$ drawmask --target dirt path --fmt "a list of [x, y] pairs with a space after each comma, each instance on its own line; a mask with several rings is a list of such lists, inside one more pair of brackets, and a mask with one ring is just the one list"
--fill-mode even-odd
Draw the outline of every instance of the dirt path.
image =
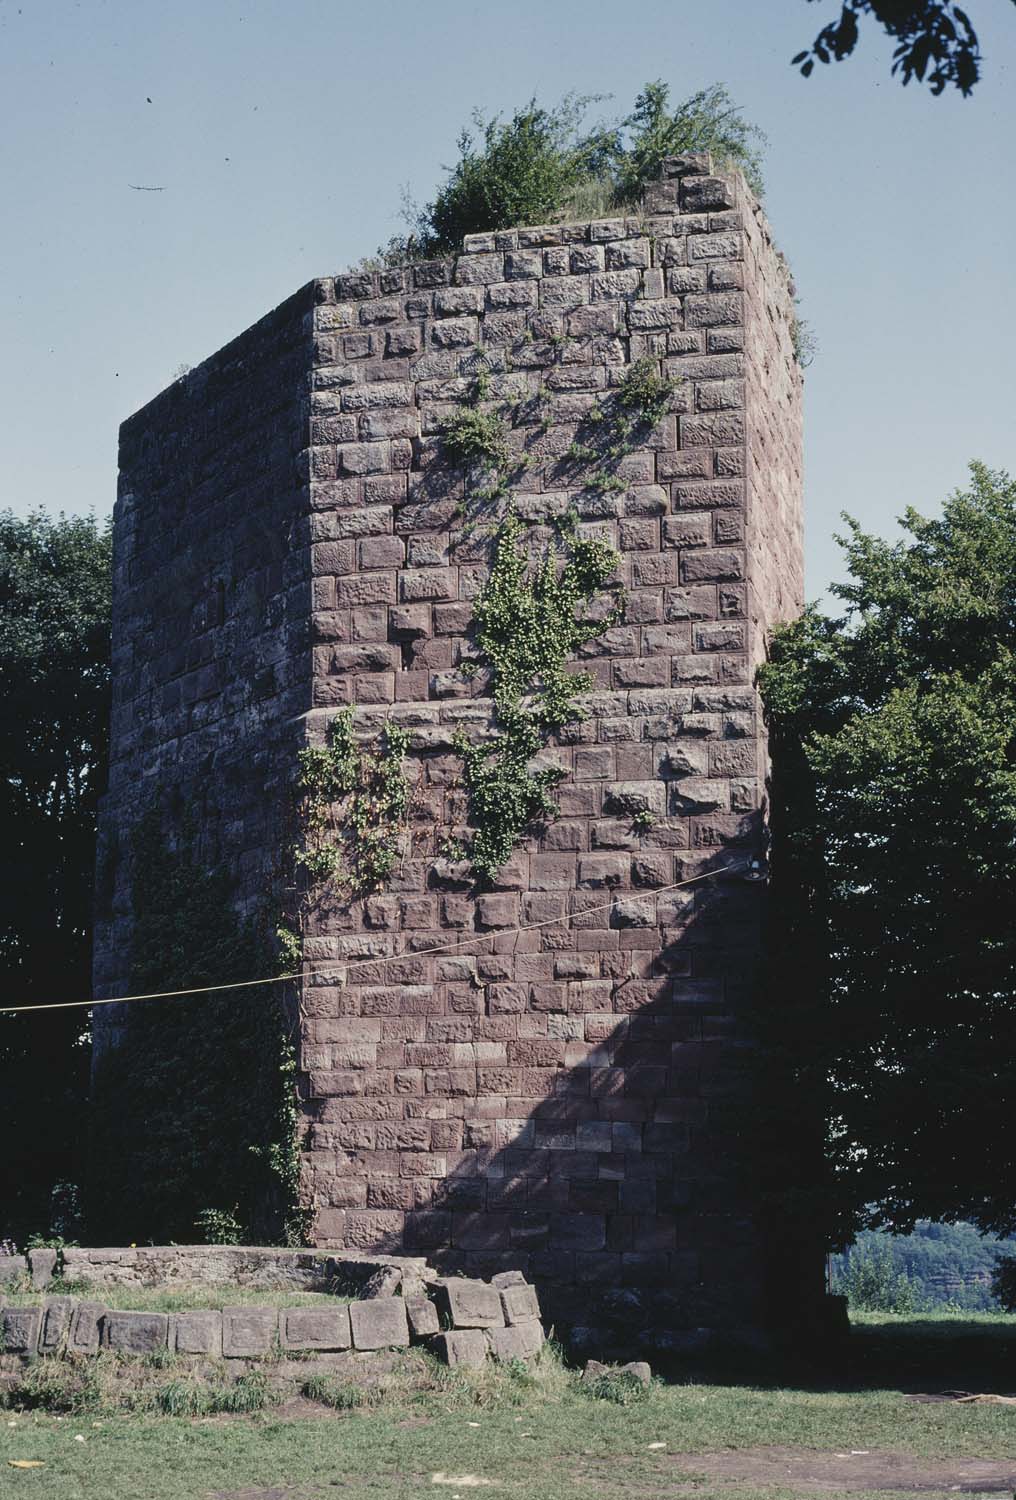
[[1012, 1495], [1016, 1489], [1016, 1461], [964, 1460], [922, 1460], [886, 1451], [814, 1451], [778, 1446], [691, 1455], [668, 1455], [684, 1474], [732, 1483], [749, 1482], [757, 1486], [770, 1485], [799, 1490], [806, 1495], [818, 1495], [825, 1491], [885, 1491], [916, 1494]]
[[[816, 1451], [774, 1446], [712, 1453], [666, 1455], [677, 1473], [661, 1487], [641, 1474], [636, 1490], [624, 1491], [624, 1459], [613, 1459], [603, 1466], [603, 1478], [609, 1474], [617, 1493], [629, 1493], [647, 1497], [700, 1494], [703, 1479], [729, 1486], [734, 1500], [741, 1485], [750, 1485], [753, 1491], [770, 1486], [799, 1492], [802, 1497], [816, 1497], [826, 1493], [889, 1492], [893, 1494], [1011, 1496], [1016, 1492], [1016, 1461], [964, 1460], [921, 1460], [887, 1451]], [[213, 1500], [325, 1500], [330, 1491], [301, 1487], [294, 1489], [285, 1487], [257, 1488], [215, 1492]], [[590, 1478], [599, 1477], [600, 1464], [595, 1465]], [[421, 1487], [431, 1488], [423, 1475]], [[496, 1480], [489, 1493], [496, 1493]]]

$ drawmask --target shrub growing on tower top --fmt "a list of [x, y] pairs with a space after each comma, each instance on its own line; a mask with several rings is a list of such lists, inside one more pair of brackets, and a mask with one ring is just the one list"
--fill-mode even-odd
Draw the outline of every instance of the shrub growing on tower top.
[[388, 262], [454, 252], [467, 234], [569, 218], [592, 217], [636, 205], [647, 185], [658, 176], [664, 157], [694, 150], [709, 150], [720, 163], [738, 165], [757, 194], [762, 192], [761, 151], [766, 139], [760, 129], [746, 121], [724, 86], [715, 84], [670, 107], [670, 87], [660, 80], [646, 84], [627, 117], [586, 130], [582, 124], [590, 106], [602, 96], [568, 95], [557, 105], [545, 109], [533, 99], [508, 120], [474, 111], [472, 127], [458, 136], [459, 157], [431, 203], [408, 211], [412, 233], [393, 240], [381, 255]]
[[621, 125], [613, 162], [614, 198], [618, 204], [635, 203], [650, 182], [657, 178], [664, 158], [690, 151], [710, 151], [719, 162], [739, 167], [755, 193], [763, 195], [762, 152], [766, 138], [759, 128], [745, 120], [723, 84], [713, 84], [670, 109], [668, 85], [659, 80], [646, 84], [631, 113]]
[[419, 239], [429, 252], [458, 249], [464, 234], [522, 224], [543, 222], [556, 216], [585, 182], [603, 168], [603, 151], [610, 148], [609, 136], [603, 132], [580, 136], [579, 126], [592, 99], [570, 95], [550, 110], [539, 107], [534, 99], [505, 123], [498, 115], [486, 120], [478, 110], [473, 117], [475, 132], [463, 130], [458, 139], [459, 158], [436, 197], [419, 215]]

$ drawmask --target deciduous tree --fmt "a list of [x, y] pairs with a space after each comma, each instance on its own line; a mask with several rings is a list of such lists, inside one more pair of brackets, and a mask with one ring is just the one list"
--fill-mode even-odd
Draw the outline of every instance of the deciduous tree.
[[[111, 527], [86, 518], [50, 518], [40, 512], [22, 520], [7, 512], [0, 515], [0, 847], [4, 849], [3, 898], [0, 907], [1, 1004], [47, 1004], [55, 1000], [88, 997], [90, 981], [91, 913], [97, 800], [104, 786], [108, 728], [110, 665]], [[49, 1192], [54, 1181], [74, 1176], [83, 1135], [81, 1116], [89, 1050], [82, 1040], [84, 1011], [55, 1011], [0, 1018], [0, 1234], [47, 1227]]]
[[952, 494], [935, 520], [908, 509], [903, 540], [891, 543], [866, 534], [852, 521], [845, 544], [850, 580], [832, 591], [847, 607], [842, 620], [814, 608], [777, 634], [761, 678], [775, 758], [774, 906], [795, 955], [792, 967], [776, 955], [771, 1007], [795, 1088], [826, 1115], [828, 1164], [842, 1239], [858, 1221], [907, 1231], [917, 1218], [970, 1220], [984, 1229], [1010, 1234], [1016, 1226], [1016, 623], [1016, 482], [975, 463], [969, 488]]

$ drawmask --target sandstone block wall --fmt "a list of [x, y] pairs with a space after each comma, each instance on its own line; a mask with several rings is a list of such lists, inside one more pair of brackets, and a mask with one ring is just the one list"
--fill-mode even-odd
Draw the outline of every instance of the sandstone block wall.
[[[114, 516], [113, 697], [109, 785], [100, 816], [94, 980], [96, 998], [130, 992], [132, 833], [147, 810], [161, 807], [170, 829], [187, 830], [210, 868], [223, 861], [234, 872], [238, 913], [253, 912], [278, 869], [292, 763], [303, 735], [299, 715], [308, 707], [310, 678], [307, 478], [300, 459], [307, 454], [306, 387], [311, 351], [312, 290], [308, 286], [151, 402], [121, 426], [119, 490]], [[112, 1006], [94, 1012], [95, 1053], [118, 1039], [128, 1022], [127, 1008]]]
[[[740, 1017], [754, 985], [764, 895], [743, 873], [764, 850], [765, 738], [752, 678], [769, 626], [801, 608], [800, 376], [791, 351], [792, 292], [761, 212], [738, 177], [714, 174], [707, 158], [674, 159], [638, 215], [469, 236], [462, 255], [398, 270], [321, 279], [126, 424], [118, 537], [116, 774], [104, 815], [107, 831], [123, 827], [150, 788], [164, 781], [199, 790], [203, 819], [238, 871], [238, 900], [248, 900], [271, 853], [296, 742], [319, 743], [337, 706], [353, 704], [364, 736], [392, 720], [411, 731], [412, 838], [387, 890], [352, 903], [324, 890], [306, 917], [301, 1014], [301, 1100], [306, 1129], [303, 1184], [320, 1246], [424, 1254], [443, 1268], [482, 1276], [519, 1268], [549, 1289], [667, 1286], [677, 1321], [716, 1326], [759, 1321], [760, 1249], [752, 1205], [734, 1170], [747, 1037]], [[470, 476], [447, 462], [439, 431], [471, 391], [482, 360], [493, 397], [512, 407], [512, 446], [531, 461], [513, 490], [536, 553], [552, 533], [540, 520], [574, 505], [584, 532], [607, 536], [620, 552], [626, 618], [581, 649], [589, 713], [547, 752], [564, 768], [559, 817], [530, 833], [488, 891], [477, 891], [442, 850], [467, 815], [453, 735], [490, 728], [489, 685], [456, 669], [471, 652], [472, 604], [489, 567], [490, 535], [463, 522]], [[567, 455], [584, 418], [646, 353], [681, 381], [671, 412], [622, 464], [623, 490], [595, 491]], [[99, 983], [116, 984], [116, 965], [100, 952]], [[632, 827], [634, 807], [653, 814], [648, 830]], [[187, 594], [207, 578], [204, 613]], [[130, 945], [121, 897], [117, 945]]]

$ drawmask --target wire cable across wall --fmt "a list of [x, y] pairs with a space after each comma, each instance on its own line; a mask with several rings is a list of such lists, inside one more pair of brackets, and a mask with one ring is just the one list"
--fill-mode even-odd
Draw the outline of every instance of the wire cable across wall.
[[[344, 964], [332, 960], [322, 961], [322, 966], [304, 965], [299, 970], [246, 980], [181, 989], [96, 999], [59, 1001], [13, 1006], [0, 1006], [0, 1015], [71, 1008], [97, 1008], [103, 1006], [179, 998], [251, 988], [333, 973], [342, 982], [347, 982], [350, 972], [363, 968], [371, 968], [410, 958], [414, 959], [448, 953], [510, 935], [515, 938], [524, 933], [569, 922], [575, 917], [584, 917], [614, 908], [615, 899], [607, 902], [525, 925], [501, 928], [427, 948], [357, 960]], [[656, 901], [662, 896], [721, 874], [752, 869], [752, 862], [719, 866], [640, 896], [625, 893], [625, 900], [632, 904]]]

